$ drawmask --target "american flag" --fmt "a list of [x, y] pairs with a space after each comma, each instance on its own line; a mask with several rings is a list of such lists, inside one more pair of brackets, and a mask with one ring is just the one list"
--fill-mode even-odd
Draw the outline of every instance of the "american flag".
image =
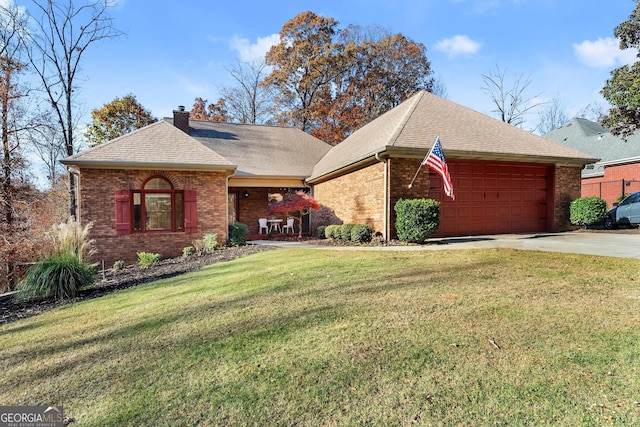
[[429, 167], [442, 177], [445, 194], [455, 200], [452, 183], [447, 165], [439, 138], [437, 137], [431, 150], [424, 160], [422, 164]]

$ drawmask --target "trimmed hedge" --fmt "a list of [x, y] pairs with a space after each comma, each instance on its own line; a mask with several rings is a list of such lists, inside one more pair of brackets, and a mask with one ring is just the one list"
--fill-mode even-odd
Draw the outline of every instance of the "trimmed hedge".
[[584, 227], [600, 223], [606, 218], [608, 210], [606, 201], [597, 197], [584, 197], [572, 201], [570, 205], [570, 223]]
[[350, 237], [351, 241], [358, 243], [368, 243], [372, 241], [373, 230], [370, 226], [361, 224], [355, 224], [351, 230], [351, 235]]
[[340, 225], [328, 225], [325, 230], [325, 234], [327, 238], [338, 239], [342, 238], [341, 237], [340, 232]]
[[317, 231], [317, 236], [319, 239], [323, 239], [327, 238], [326, 233], [325, 235], [326, 226], [322, 225], [324, 226], [318, 226]]
[[351, 240], [351, 231], [356, 224], [342, 224], [340, 227], [340, 237], [342, 240], [349, 241]]
[[418, 243], [423, 243], [436, 232], [439, 226], [440, 214], [440, 202], [430, 199], [411, 199], [405, 200], [401, 199], [396, 203], [394, 207], [396, 214], [396, 229], [399, 240]]

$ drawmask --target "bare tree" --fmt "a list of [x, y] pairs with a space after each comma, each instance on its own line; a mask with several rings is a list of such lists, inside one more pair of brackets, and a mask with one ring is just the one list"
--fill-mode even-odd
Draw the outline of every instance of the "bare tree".
[[33, 148], [36, 155], [43, 163], [47, 178], [52, 188], [58, 180], [58, 178], [65, 172], [58, 161], [65, 157], [65, 145], [62, 137], [62, 133], [57, 127], [55, 123], [42, 123], [29, 131], [30, 144]]
[[18, 168], [23, 164], [19, 152], [19, 141], [17, 135], [22, 130], [22, 122], [23, 112], [20, 108], [19, 101], [24, 95], [17, 84], [17, 75], [24, 70], [25, 65], [22, 61], [22, 57], [25, 47], [23, 42], [27, 19], [25, 14], [11, 3], [6, 6], [0, 5], [0, 121], [2, 145], [2, 164], [0, 196], [3, 204], [2, 213], [2, 221], [11, 231], [14, 218], [13, 212], [12, 177]]
[[[76, 108], [74, 97], [78, 88], [77, 80], [82, 56], [94, 43], [117, 36], [121, 33], [112, 26], [112, 19], [106, 14], [111, 4], [109, 0], [90, 0], [80, 5], [78, 0], [32, 0], [38, 15], [31, 14], [37, 31], [30, 39], [29, 59], [33, 68], [40, 79], [63, 135], [65, 154], [69, 156], [75, 154], [76, 144], [74, 133]], [[69, 208], [71, 217], [76, 218], [75, 176], [69, 171]]]
[[272, 108], [272, 88], [261, 84], [268, 72], [267, 67], [264, 60], [259, 60], [244, 62], [238, 59], [233, 67], [226, 69], [235, 82], [235, 86], [223, 87], [220, 91], [228, 112], [232, 121], [247, 124], [262, 124], [268, 121]]
[[528, 78], [524, 78], [522, 74], [514, 76], [514, 79], [510, 86], [505, 77], [506, 70], [502, 71], [497, 64], [495, 71], [491, 71], [487, 74], [482, 75], [484, 86], [480, 89], [490, 97], [492, 102], [497, 108], [491, 111], [497, 114], [502, 121], [511, 125], [522, 128], [526, 120], [525, 115], [543, 103], [534, 101], [540, 94], [530, 96], [526, 93], [532, 81]]
[[589, 104], [577, 113], [575, 117], [582, 118], [596, 122], [601, 123], [605, 117], [609, 114], [609, 108], [601, 103], [592, 103], [594, 104]]
[[445, 85], [441, 78], [435, 77], [437, 78], [433, 78], [432, 82], [431, 93], [445, 99], [448, 97], [448, 93]]
[[545, 135], [555, 129], [559, 128], [569, 120], [569, 117], [565, 110], [564, 105], [557, 94], [552, 100], [547, 103], [538, 111], [539, 123], [537, 129], [541, 135]]

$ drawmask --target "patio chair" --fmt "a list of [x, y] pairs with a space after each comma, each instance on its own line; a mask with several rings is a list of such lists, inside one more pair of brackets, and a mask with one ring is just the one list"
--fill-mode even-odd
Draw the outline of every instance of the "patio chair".
[[265, 230], [265, 234], [268, 234], [269, 232], [266, 218], [260, 218], [259, 220], [258, 218], [259, 226], [259, 234], [263, 234], [262, 233], [263, 228]]
[[290, 230], [293, 233], [295, 233], [294, 226], [294, 218], [290, 218], [292, 217], [288, 218], [287, 217], [287, 221], [285, 225], [283, 226], [282, 231], [284, 233], [286, 232], [287, 234]]

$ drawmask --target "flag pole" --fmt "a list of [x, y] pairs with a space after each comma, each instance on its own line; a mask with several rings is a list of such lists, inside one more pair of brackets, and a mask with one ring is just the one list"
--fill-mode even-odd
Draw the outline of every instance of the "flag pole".
[[414, 182], [417, 176], [425, 162], [432, 152], [435, 146], [435, 141], [439, 138], [439, 134], [435, 140], [427, 154], [424, 158], [422, 162], [420, 163], [419, 167], [414, 176], [411, 182], [408, 186], [409, 189], [411, 189]]

